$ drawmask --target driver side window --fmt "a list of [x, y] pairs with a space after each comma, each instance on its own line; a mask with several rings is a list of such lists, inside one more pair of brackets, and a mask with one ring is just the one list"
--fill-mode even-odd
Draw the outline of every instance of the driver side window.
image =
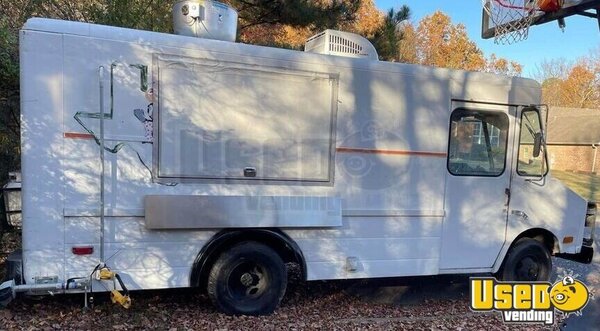
[[505, 167], [507, 140], [509, 123], [507, 114], [496, 112], [486, 112], [459, 108], [453, 112], [451, 116], [448, 158], [448, 169], [451, 174], [459, 176], [500, 176], [504, 171]]

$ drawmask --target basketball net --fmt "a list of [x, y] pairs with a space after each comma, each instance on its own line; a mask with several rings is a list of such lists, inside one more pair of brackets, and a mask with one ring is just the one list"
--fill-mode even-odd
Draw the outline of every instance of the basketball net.
[[533, 22], [538, 8], [538, 0], [482, 0], [483, 6], [489, 17], [490, 21], [495, 28], [494, 42], [497, 44], [512, 44], [527, 39], [529, 28]]

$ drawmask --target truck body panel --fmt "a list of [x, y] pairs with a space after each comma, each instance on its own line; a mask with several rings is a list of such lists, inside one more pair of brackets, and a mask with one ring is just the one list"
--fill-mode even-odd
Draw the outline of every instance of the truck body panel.
[[[100, 259], [100, 215], [99, 98], [104, 98], [105, 152], [105, 262], [122, 276], [129, 289], [153, 289], [191, 286], [192, 267], [200, 251], [219, 230], [229, 228], [277, 228], [296, 242], [305, 256], [307, 280], [430, 275], [450, 272], [497, 271], [510, 244], [521, 232], [538, 227], [546, 229], [559, 239], [572, 234], [575, 240], [568, 246], [559, 242], [560, 252], [576, 253], [581, 246], [586, 201], [549, 177], [545, 186], [538, 186], [516, 175], [520, 110], [540, 102], [540, 85], [530, 79], [332, 56], [65, 21], [30, 19], [21, 32], [23, 243], [24, 274], [27, 284], [43, 277], [71, 278], [88, 276]], [[491, 138], [506, 141], [502, 173], [494, 177], [456, 176], [451, 173], [449, 156], [453, 113], [462, 108], [506, 119], [505, 132]], [[74, 255], [72, 249], [79, 246], [94, 246], [93, 255]], [[524, 223], [510, 212], [516, 206], [529, 216]], [[98, 91], [100, 78], [107, 84], [102, 95]]]

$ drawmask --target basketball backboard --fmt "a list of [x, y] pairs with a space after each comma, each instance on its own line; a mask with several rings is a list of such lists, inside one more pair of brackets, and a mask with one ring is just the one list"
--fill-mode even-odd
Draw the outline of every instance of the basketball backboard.
[[[600, 0], [482, 0], [483, 5], [482, 20], [482, 39], [495, 38], [495, 42], [508, 43], [515, 42], [527, 38], [528, 30], [530, 26], [543, 24], [556, 20], [561, 28], [565, 28], [565, 18], [575, 15], [585, 16], [594, 19], [600, 30]], [[541, 8], [548, 8], [549, 3], [556, 4], [559, 8], [555, 8], [551, 11], [544, 12]]]

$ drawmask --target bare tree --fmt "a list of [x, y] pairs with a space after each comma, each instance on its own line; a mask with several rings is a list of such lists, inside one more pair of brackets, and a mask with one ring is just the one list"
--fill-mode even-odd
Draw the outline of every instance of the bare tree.
[[536, 66], [536, 70], [533, 77], [542, 84], [542, 90], [543, 102], [553, 106], [573, 107], [584, 108], [600, 108], [600, 56], [597, 51], [592, 51], [588, 56], [584, 56], [574, 61], [570, 61], [564, 58], [551, 60], [545, 60]]

